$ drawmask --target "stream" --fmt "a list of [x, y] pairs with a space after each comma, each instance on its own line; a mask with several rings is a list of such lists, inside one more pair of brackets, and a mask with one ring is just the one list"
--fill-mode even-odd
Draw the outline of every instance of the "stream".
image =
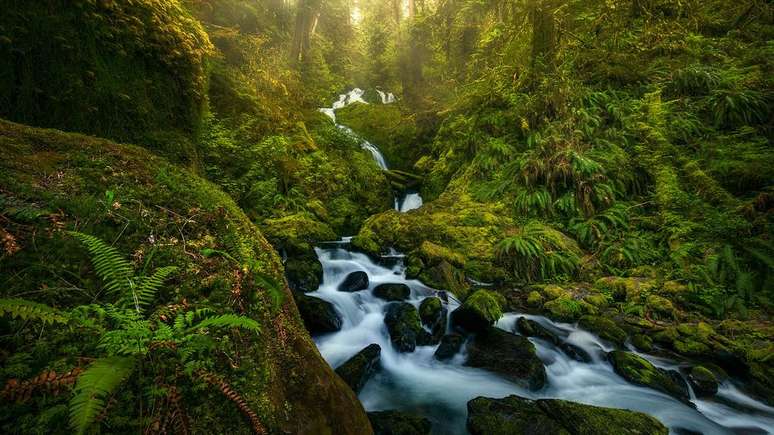
[[[697, 399], [691, 391], [691, 402], [695, 408], [657, 391], [629, 383], [615, 373], [605, 358], [605, 353], [614, 349], [613, 345], [572, 324], [556, 322], [541, 316], [507, 312], [497, 323], [497, 327], [513, 333], [517, 318], [522, 316], [539, 323], [567, 342], [584, 350], [593, 358], [589, 363], [572, 359], [551, 342], [537, 338], [530, 338], [547, 370], [547, 385], [538, 391], [531, 391], [484, 370], [465, 366], [465, 346], [451, 361], [437, 361], [433, 355], [437, 346], [419, 346], [412, 353], [399, 353], [392, 346], [384, 321], [384, 313], [389, 302], [375, 297], [370, 292], [381, 283], [404, 283], [412, 289], [408, 302], [417, 307], [424, 298], [437, 295], [440, 291], [428, 287], [419, 281], [406, 278], [402, 254], [395, 252], [376, 259], [350, 249], [350, 238], [324, 243], [315, 249], [323, 268], [323, 281], [317, 291], [307, 294], [331, 302], [342, 318], [341, 331], [314, 337], [320, 353], [333, 368], [339, 366], [369, 344], [376, 343], [381, 347], [381, 368], [368, 382], [358, 396], [367, 411], [396, 409], [424, 416], [431, 420], [434, 434], [466, 434], [467, 401], [479, 396], [499, 398], [514, 394], [529, 398], [558, 398], [587, 404], [640, 411], [654, 416], [667, 426], [672, 434], [774, 434], [774, 408], [747, 396], [730, 381], [722, 383], [716, 396], [710, 399]], [[369, 285], [367, 289], [350, 293], [336, 290], [347, 275], [357, 270], [368, 273]], [[335, 110], [362, 99], [363, 90], [355, 89], [340, 97], [330, 108], [319, 109], [336, 123]], [[423, 206], [420, 193], [410, 192], [395, 200], [395, 209], [404, 212]], [[381, 168], [388, 169], [387, 162], [374, 144], [360, 138], [346, 126], [336, 125], [360, 141], [361, 147], [369, 151]], [[659, 367], [678, 370], [686, 364], [640, 353], [630, 349]], [[459, 305], [451, 296], [445, 304], [449, 314]], [[392, 103], [395, 97], [381, 92], [382, 105]]]

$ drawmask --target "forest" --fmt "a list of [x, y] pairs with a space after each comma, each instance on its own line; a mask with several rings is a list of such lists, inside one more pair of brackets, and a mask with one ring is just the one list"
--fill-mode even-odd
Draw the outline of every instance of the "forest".
[[419, 435], [774, 434], [774, 2], [758, 0], [0, 0], [0, 432], [10, 434], [186, 434]]

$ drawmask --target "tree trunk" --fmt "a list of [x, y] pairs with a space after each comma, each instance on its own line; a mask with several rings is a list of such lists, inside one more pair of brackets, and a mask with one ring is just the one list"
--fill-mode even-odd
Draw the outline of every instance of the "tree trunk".
[[298, 62], [305, 60], [311, 45], [311, 37], [317, 22], [322, 4], [322, 0], [299, 0], [296, 15], [296, 20], [294, 34], [291, 49], [291, 60]]
[[408, 18], [412, 21], [415, 15], [415, 0], [408, 0]]
[[533, 26], [532, 49], [532, 63], [533, 69], [538, 68], [549, 68], [552, 66], [556, 52], [557, 42], [557, 37], [555, 25], [554, 12], [557, 8], [556, 3], [552, 0], [534, 0], [532, 6], [530, 13]]

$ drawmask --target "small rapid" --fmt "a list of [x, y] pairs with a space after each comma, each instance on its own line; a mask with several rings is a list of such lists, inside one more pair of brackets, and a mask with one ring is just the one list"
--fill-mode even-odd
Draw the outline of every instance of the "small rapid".
[[[365, 386], [358, 396], [368, 411], [396, 409], [423, 415], [431, 420], [436, 434], [466, 434], [467, 401], [479, 396], [499, 398], [514, 394], [530, 398], [557, 398], [594, 405], [635, 410], [653, 415], [669, 427], [672, 433], [735, 434], [767, 434], [774, 428], [774, 409], [745, 395], [730, 382], [722, 384], [716, 399], [692, 400], [695, 409], [665, 394], [629, 383], [615, 373], [603, 355], [614, 347], [596, 336], [571, 324], [555, 322], [541, 316], [508, 312], [495, 326], [513, 333], [517, 318], [523, 316], [535, 321], [592, 356], [592, 361], [587, 363], [573, 360], [552, 343], [538, 338], [530, 338], [547, 369], [548, 383], [541, 391], [530, 391], [487, 371], [465, 366], [465, 348], [451, 361], [441, 362], [432, 357], [437, 346], [420, 346], [412, 353], [399, 353], [392, 346], [384, 320], [384, 313], [389, 303], [372, 295], [372, 290], [381, 283], [404, 283], [412, 289], [408, 302], [417, 307], [424, 298], [440, 294], [419, 281], [406, 278], [404, 265], [400, 255], [393, 254], [376, 262], [366, 255], [349, 250], [348, 239], [315, 249], [324, 271], [323, 281], [319, 289], [309, 295], [331, 302], [344, 320], [340, 331], [315, 337], [315, 341], [322, 355], [332, 367], [337, 367], [369, 344], [376, 343], [381, 347], [381, 369]], [[338, 287], [348, 274], [357, 271], [365, 271], [371, 280], [367, 289], [352, 293], [338, 291]], [[664, 368], [680, 368], [679, 363], [641, 354], [657, 366]], [[450, 313], [458, 306], [452, 297], [445, 305]]]

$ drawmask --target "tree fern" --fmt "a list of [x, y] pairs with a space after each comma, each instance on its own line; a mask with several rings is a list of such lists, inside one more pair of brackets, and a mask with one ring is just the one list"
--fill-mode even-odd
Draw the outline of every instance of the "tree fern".
[[105, 406], [107, 397], [130, 375], [133, 370], [135, 362], [134, 358], [116, 357], [110, 357], [96, 360], [78, 378], [70, 404], [70, 426], [78, 434], [84, 434], [94, 422]]
[[50, 324], [58, 323], [62, 324], [67, 323], [69, 319], [66, 314], [46, 305], [23, 299], [17, 298], [12, 299], [0, 299], [0, 315], [8, 315], [12, 318], [19, 318], [23, 320], [35, 320]]

